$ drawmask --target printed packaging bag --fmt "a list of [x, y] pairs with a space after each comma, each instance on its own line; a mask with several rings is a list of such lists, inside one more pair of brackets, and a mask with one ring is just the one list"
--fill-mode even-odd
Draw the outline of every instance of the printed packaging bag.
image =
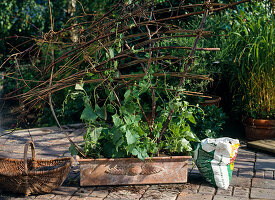
[[215, 139], [207, 138], [201, 141], [198, 145], [194, 153], [194, 159], [197, 166], [202, 175], [207, 181], [216, 186], [223, 189], [227, 189], [230, 185], [232, 174], [234, 167], [234, 163], [237, 153], [239, 146], [239, 140], [226, 137]]

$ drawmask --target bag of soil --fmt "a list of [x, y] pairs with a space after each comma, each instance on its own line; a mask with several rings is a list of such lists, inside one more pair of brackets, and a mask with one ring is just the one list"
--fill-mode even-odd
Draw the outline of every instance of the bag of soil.
[[195, 150], [194, 155], [194, 159], [197, 166], [200, 172], [205, 179], [212, 184], [220, 188], [225, 189], [229, 187], [231, 180], [232, 174], [234, 167], [234, 163], [237, 153], [239, 146], [239, 140], [226, 137], [215, 139], [207, 138], [201, 141]]

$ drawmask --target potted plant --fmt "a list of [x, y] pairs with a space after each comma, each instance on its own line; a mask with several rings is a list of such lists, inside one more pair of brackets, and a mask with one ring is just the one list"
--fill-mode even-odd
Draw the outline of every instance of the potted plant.
[[275, 40], [274, 17], [268, 9], [268, 2], [256, 2], [250, 10], [252, 12], [241, 12], [241, 14], [235, 22], [233, 28], [231, 41], [233, 45], [228, 48], [236, 54], [235, 61], [237, 64], [233, 67], [233, 84], [236, 89], [235, 98], [236, 104], [240, 105], [236, 108], [242, 111], [244, 120], [243, 122], [245, 127], [246, 135], [249, 140], [253, 140], [271, 138], [275, 138], [275, 89], [274, 85], [275, 81], [275, 72], [274, 68], [275, 58]]
[[[190, 129], [190, 124], [195, 123], [194, 116], [184, 95], [193, 93], [184, 88], [185, 81], [190, 79], [209, 80], [206, 76], [190, 73], [194, 64], [196, 50], [206, 51], [217, 50], [216, 48], [198, 48], [198, 40], [212, 33], [204, 30], [205, 21], [210, 11], [218, 11], [230, 7], [223, 4], [216, 4], [210, 5], [212, 1], [208, 0], [201, 4], [176, 5], [175, 8], [181, 8], [175, 17], [169, 14], [176, 9], [162, 9], [156, 6], [154, 2], [146, 1], [142, 5], [131, 1], [121, 1], [106, 13], [90, 16], [86, 14], [81, 18], [74, 17], [70, 26], [55, 32], [52, 22], [51, 31], [43, 36], [43, 40], [39, 39], [35, 40], [36, 44], [21, 55], [29, 51], [31, 55], [45, 57], [45, 62], [33, 68], [38, 71], [35, 77], [41, 81], [32, 81], [32, 87], [22, 78], [29, 89], [24, 95], [24, 101], [30, 108], [39, 108], [38, 103], [48, 98], [51, 111], [61, 129], [62, 128], [55, 114], [53, 105], [55, 105], [53, 95], [66, 88], [71, 90], [74, 85], [76, 90], [67, 94], [64, 103], [70, 95], [72, 99], [79, 95], [83, 97], [84, 108], [80, 118], [87, 123], [87, 132], [84, 136], [83, 151], [73, 145], [69, 148], [73, 155], [80, 153], [86, 159], [79, 159], [81, 178], [80, 182], [81, 186], [96, 185], [141, 184], [158, 183], [181, 183], [187, 181], [187, 164], [188, 154], [192, 151], [191, 142], [198, 142], [197, 138]], [[195, 18], [200, 21], [199, 25], [193, 30], [184, 29], [184, 20], [174, 22], [173, 20], [197, 15], [202, 13], [202, 17]], [[192, 44], [184, 46], [173, 46], [173, 38], [193, 38]], [[184, 51], [186, 56], [170, 56], [172, 50]], [[74, 30], [76, 38], [71, 44], [66, 35]], [[230, 5], [231, 7], [245, 1], [239, 1]], [[169, 41], [166, 45], [159, 42], [165, 40]], [[42, 54], [50, 52], [50, 56]], [[117, 159], [118, 163], [112, 163]], [[32, 52], [38, 49], [37, 53]]]
[[[111, 92], [108, 98], [111, 101], [106, 101], [101, 105], [97, 104], [93, 105], [90, 102], [86, 104], [81, 117], [87, 123], [88, 127], [87, 132], [84, 136], [84, 140], [83, 149], [87, 158], [83, 159], [79, 159], [81, 175], [80, 180], [81, 186], [96, 185], [114, 185], [137, 184], [168, 183], [182, 183], [187, 181], [187, 161], [192, 150], [191, 143], [198, 141], [197, 137], [193, 134], [190, 128], [190, 124], [195, 122], [189, 103], [185, 102], [179, 97], [171, 99], [167, 102], [160, 98], [154, 102], [155, 108], [157, 115], [149, 119], [145, 114], [146, 110], [141, 109], [149, 92], [150, 84], [152, 81], [146, 78], [136, 86], [132, 86], [127, 89], [122, 96], [121, 104], [114, 105]], [[165, 134], [160, 135], [171, 107], [174, 111]], [[76, 88], [79, 93], [83, 94], [83, 98], [87, 98], [84, 88], [78, 84]], [[71, 146], [72, 154], [78, 152]]]

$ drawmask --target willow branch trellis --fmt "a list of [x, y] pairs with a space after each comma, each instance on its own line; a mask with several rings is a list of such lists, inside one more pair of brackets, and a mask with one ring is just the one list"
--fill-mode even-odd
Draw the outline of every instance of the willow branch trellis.
[[[23, 98], [24, 103], [30, 108], [37, 104], [41, 100], [45, 101], [48, 95], [54, 94], [57, 91], [73, 86], [81, 81], [86, 84], [93, 83], [102, 83], [116, 94], [116, 90], [122, 87], [127, 87], [135, 81], [147, 75], [152, 65], [158, 65], [158, 70], [151, 74], [156, 77], [179, 77], [178, 87], [181, 88], [186, 79], [211, 80], [209, 76], [193, 74], [191, 73], [196, 51], [218, 51], [220, 48], [210, 47], [198, 47], [198, 43], [201, 38], [210, 37], [215, 37], [212, 32], [208, 30], [204, 30], [204, 26], [208, 15], [217, 12], [234, 7], [242, 3], [249, 2], [249, 0], [243, 0], [227, 4], [223, 3], [218, 3], [212, 0], [206, 0], [196, 4], [188, 4], [183, 0], [177, 6], [166, 8], [159, 8], [155, 3], [133, 4], [128, 5], [120, 1], [108, 12], [100, 16], [95, 14], [79, 16], [70, 20], [66, 28], [55, 32], [53, 28], [50, 32], [39, 37], [33, 38], [34, 45], [22, 52], [17, 52], [7, 59], [15, 59], [18, 67], [22, 59], [28, 57], [32, 58], [32, 61], [44, 59], [45, 61], [44, 65], [39, 65], [33, 64], [32, 71], [35, 71], [35, 80], [25, 80], [21, 77], [18, 81], [23, 81], [23, 86], [30, 87], [30, 83], [33, 83], [33, 87], [19, 96]], [[174, 38], [194, 38], [193, 44], [189, 46], [180, 46], [171, 44]], [[184, 22], [191, 19], [193, 17], [201, 17], [199, 26], [192, 30], [186, 28]], [[155, 106], [154, 102], [155, 94], [155, 90], [161, 89], [157, 87], [151, 87], [152, 99], [152, 123], [154, 122], [155, 114]], [[161, 131], [159, 141], [163, 135], [174, 111], [171, 110]], [[185, 56], [179, 57], [171, 56], [169, 50], [179, 50], [184, 51]], [[71, 42], [68, 36], [72, 30], [77, 37], [77, 42]], [[193, 91], [185, 91], [185, 94], [191, 95], [204, 96], [204, 94]], [[171, 71], [170, 66], [172, 62], [178, 69], [182, 68], [182, 72], [178, 71]], [[137, 74], [128, 74], [133, 69], [141, 69], [143, 73]], [[55, 58], [54, 60], [48, 59], [43, 50], [52, 54], [51, 58]], [[178, 96], [182, 90], [176, 90], [174, 96]], [[87, 73], [94, 74], [88, 80]], [[148, 117], [143, 112], [145, 119]], [[119, 98], [117, 95], [117, 100], [119, 104]], [[107, 77], [106, 72], [110, 72]], [[12, 76], [10, 73], [6, 76]], [[54, 47], [54, 51], [50, 50]]]

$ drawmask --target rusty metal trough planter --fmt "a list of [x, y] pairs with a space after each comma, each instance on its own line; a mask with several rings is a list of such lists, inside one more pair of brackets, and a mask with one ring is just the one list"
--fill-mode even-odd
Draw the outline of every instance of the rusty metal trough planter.
[[83, 186], [115, 185], [125, 185], [148, 184], [178, 183], [183, 183], [187, 182], [188, 164], [188, 160], [192, 156], [172, 156], [170, 157], [158, 157], [148, 158], [143, 161], [139, 159], [135, 158], [131, 158], [99, 159], [78, 159], [80, 166], [80, 185]]

